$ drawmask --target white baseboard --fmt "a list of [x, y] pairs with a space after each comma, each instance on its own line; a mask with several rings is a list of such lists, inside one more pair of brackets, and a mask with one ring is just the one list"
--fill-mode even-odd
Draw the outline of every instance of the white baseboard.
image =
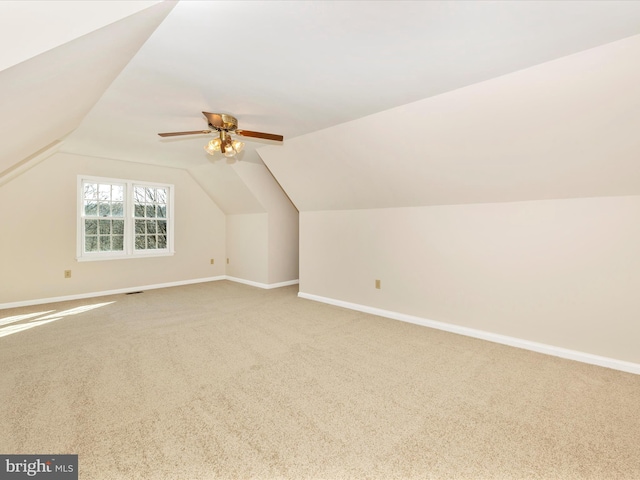
[[269, 289], [278, 288], [286, 286], [294, 285], [299, 283], [298, 279], [278, 283], [268, 284], [252, 281], [230, 276], [224, 276], [227, 280], [252, 286], [264, 289]]
[[595, 355], [531, 341], [470, 328], [426, 319], [414, 316], [334, 299], [306, 293], [299, 292], [298, 297], [329, 304], [349, 309], [437, 329], [515, 347], [563, 358], [640, 375], [640, 364]]
[[217, 276], [211, 277], [178, 281], [159, 284], [133, 287], [104, 291], [70, 295], [66, 296], [55, 297], [8, 303], [0, 304], [0, 310], [4, 309], [58, 302], [104, 296], [155, 289], [171, 287], [222, 280], [226, 280], [226, 276]]
[[156, 284], [104, 291], [38, 299], [0, 304], [0, 310], [28, 306], [82, 299], [127, 293], [155, 289], [172, 287], [192, 284], [224, 280], [228, 280], [253, 286], [265, 289], [272, 289], [291, 285], [298, 284], [299, 280], [294, 280], [271, 284], [266, 284], [223, 275], [221, 276], [211, 277]]

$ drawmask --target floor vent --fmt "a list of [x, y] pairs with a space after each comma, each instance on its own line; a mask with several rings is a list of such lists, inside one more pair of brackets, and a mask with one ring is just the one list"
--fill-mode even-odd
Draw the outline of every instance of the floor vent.
[[127, 295], [131, 295], [145, 293], [142, 291], [136, 291], [134, 292], [129, 292], [125, 294]]

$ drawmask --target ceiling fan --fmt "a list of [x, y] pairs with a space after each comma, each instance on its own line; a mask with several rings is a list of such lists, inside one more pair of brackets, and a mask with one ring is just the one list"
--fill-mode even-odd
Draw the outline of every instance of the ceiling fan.
[[231, 133], [245, 137], [250, 137], [278, 141], [283, 141], [284, 137], [281, 135], [244, 130], [238, 129], [238, 122], [236, 118], [227, 114], [202, 112], [207, 119], [210, 130], [204, 130], [177, 132], [159, 133], [158, 135], [162, 137], [167, 137], [185, 135], [208, 134], [214, 131], [218, 132], [218, 137], [210, 141], [204, 148], [208, 154], [214, 155], [216, 151], [220, 151], [227, 157], [233, 157], [244, 148], [244, 143], [232, 138]]

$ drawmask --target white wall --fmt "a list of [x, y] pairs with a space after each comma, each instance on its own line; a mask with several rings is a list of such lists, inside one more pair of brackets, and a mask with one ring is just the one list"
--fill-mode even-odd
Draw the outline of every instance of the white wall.
[[[505, 203], [340, 211], [300, 212], [300, 292], [377, 308], [625, 361], [640, 363], [640, 321], [640, 196], [628, 196]], [[374, 279], [381, 279], [381, 290], [374, 289]]]
[[268, 270], [266, 283], [273, 284], [295, 280], [299, 278], [298, 270], [299, 258], [298, 244], [299, 240], [298, 230], [299, 226], [298, 212], [270, 172], [262, 163], [239, 162], [233, 166], [239, 176], [264, 207], [268, 214], [264, 234], [266, 241]]
[[299, 216], [297, 210], [289, 203], [288, 207], [283, 209], [275, 210], [269, 214], [268, 240], [269, 248], [269, 284], [275, 284], [299, 279]]
[[268, 213], [245, 214], [227, 215], [227, 255], [229, 259], [226, 270], [227, 275], [234, 278], [269, 285], [298, 279], [298, 215], [294, 208], [295, 215], [291, 214], [291, 210], [273, 210]]
[[268, 213], [256, 213], [254, 214], [247, 214], [227, 215], [226, 219], [227, 233], [227, 255], [229, 262], [226, 266], [226, 274], [235, 278], [264, 284], [268, 284]]
[[[208, 278], [225, 274], [225, 216], [185, 170], [58, 153], [0, 187], [0, 303], [4, 304], [134, 287]], [[175, 188], [175, 255], [168, 257], [85, 262], [76, 262], [77, 178], [79, 174], [174, 184]], [[72, 278], [64, 279], [64, 272], [72, 269]], [[215, 265], [210, 264], [211, 257], [216, 259]]]

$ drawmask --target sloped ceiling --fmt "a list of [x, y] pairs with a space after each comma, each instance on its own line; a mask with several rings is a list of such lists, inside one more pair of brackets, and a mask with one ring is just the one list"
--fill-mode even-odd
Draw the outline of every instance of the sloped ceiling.
[[[18, 63], [0, 72], [0, 130], [2, 137], [0, 144], [0, 176], [22, 162], [34, 153], [63, 138], [76, 128], [112, 82], [170, 10], [171, 4], [158, 4], [142, 12], [117, 21]], [[13, 41], [8, 39], [6, 45], [11, 45]]]
[[264, 161], [300, 210], [324, 210], [415, 206], [640, 194], [640, 34], [520, 71], [292, 139], [280, 148], [266, 147], [259, 150]]
[[0, 72], [10, 67], [119, 20], [159, 3], [161, 1], [94, 1], [90, 2], [35, 0], [3, 0], [0, 4], [0, 37], [3, 41], [3, 47], [0, 51]]
[[[11, 140], [0, 146], [1, 170], [69, 133], [60, 151], [95, 157], [156, 164], [187, 169], [226, 213], [250, 213], [265, 209], [241, 174], [246, 170], [203, 152], [206, 135], [161, 140], [157, 132], [206, 129], [202, 111], [231, 113], [239, 119], [240, 128], [284, 134], [283, 146], [263, 141], [249, 142], [239, 161], [260, 168], [265, 163], [299, 209], [358, 208], [517, 199], [535, 197], [590, 192], [616, 195], [630, 191], [622, 181], [580, 190], [574, 188], [576, 167], [571, 145], [598, 130], [598, 120], [575, 122], [573, 115], [590, 115], [584, 108], [594, 101], [608, 113], [610, 136], [598, 146], [634, 145], [629, 133], [635, 123], [634, 113], [625, 111], [618, 96], [610, 110], [605, 97], [591, 98], [592, 92], [606, 96], [595, 77], [583, 87], [570, 80], [572, 70], [589, 73], [589, 62], [599, 63], [598, 53], [545, 70], [545, 64], [591, 49], [617, 55], [605, 45], [640, 33], [640, 2], [614, 1], [426, 1], [299, 1], [182, 1], [174, 5], [165, 1], [96, 32], [84, 35], [43, 54], [56, 57], [28, 67], [42, 55], [0, 73], [0, 93], [11, 108], [0, 116]], [[124, 69], [108, 51], [126, 45], [134, 55]], [[52, 65], [77, 68], [66, 81], [51, 78]], [[612, 75], [610, 87], [635, 97], [628, 85]], [[104, 30], [128, 20], [129, 27], [103, 35]], [[144, 37], [133, 19], [144, 20], [149, 28]], [[553, 178], [553, 189], [539, 187], [544, 178]], [[632, 78], [636, 74], [617, 64], [618, 72]], [[18, 67], [24, 68], [5, 80], [1, 76]], [[628, 176], [628, 164], [618, 177]], [[583, 147], [591, 153], [594, 141]], [[49, 2], [57, 4], [97, 2]]]

